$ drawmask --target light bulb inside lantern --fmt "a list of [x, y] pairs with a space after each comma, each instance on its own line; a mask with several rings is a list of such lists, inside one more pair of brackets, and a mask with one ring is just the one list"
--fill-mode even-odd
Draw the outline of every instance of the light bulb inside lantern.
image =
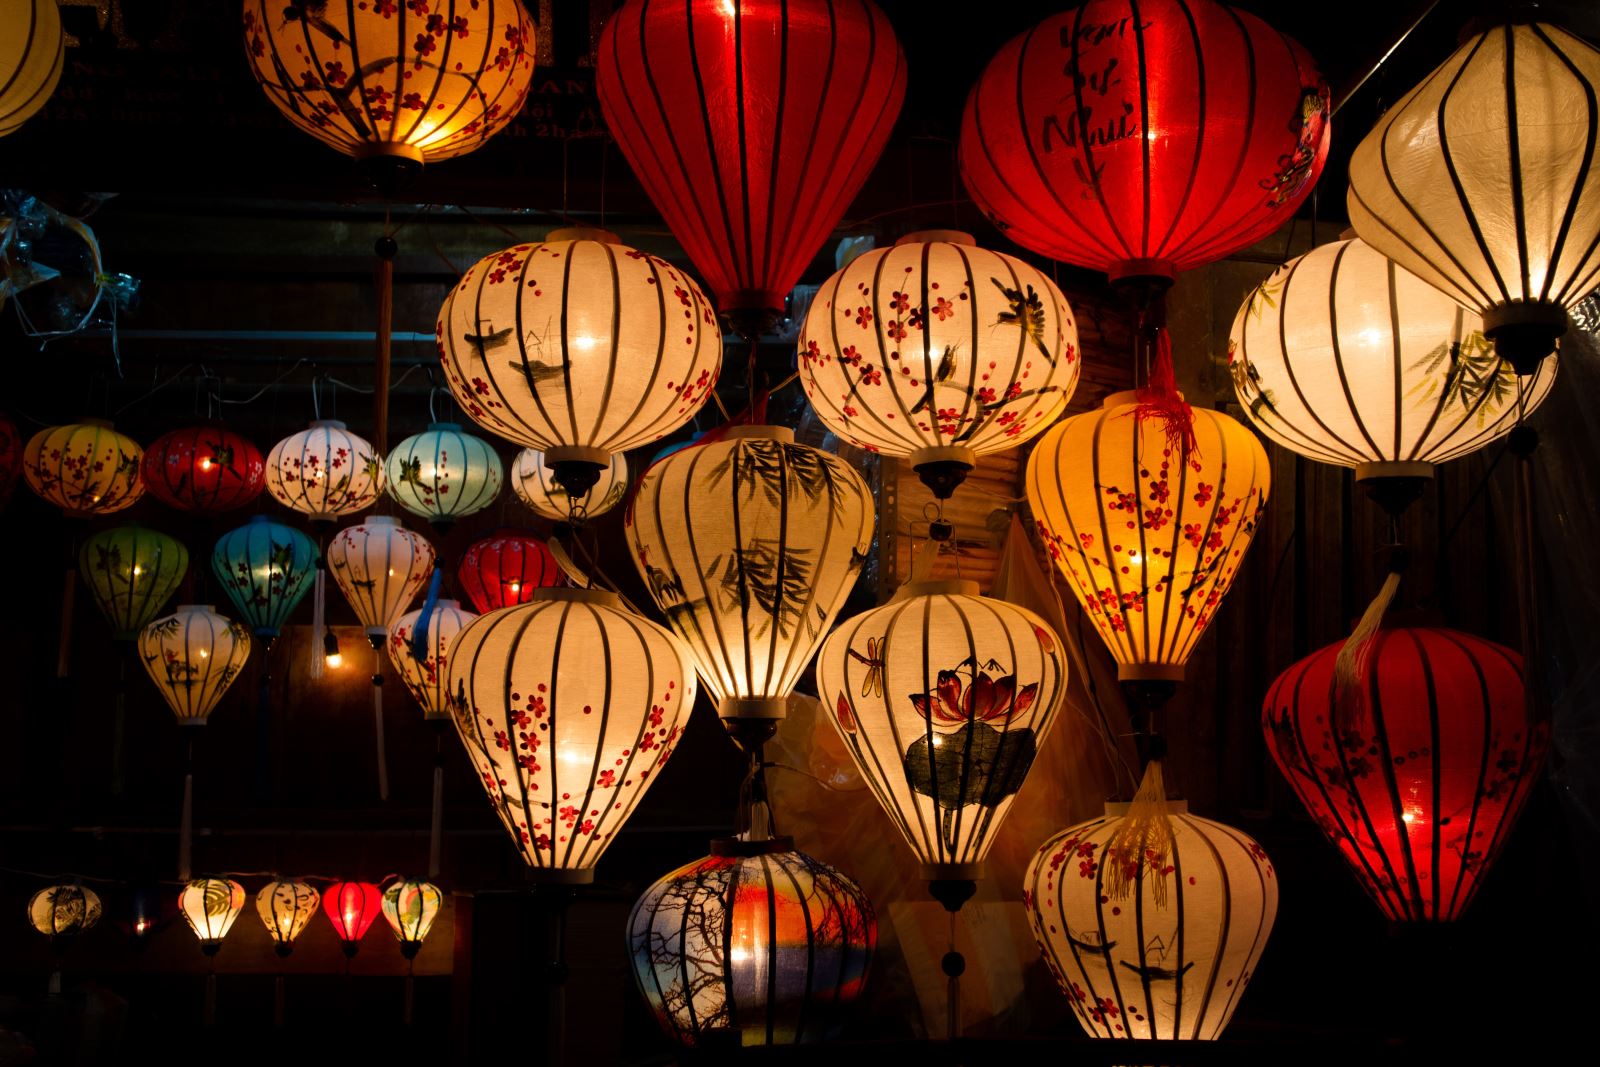
[[1368, 328], [1359, 332], [1358, 339], [1361, 345], [1369, 347], [1375, 347], [1381, 343], [1383, 339], [1383, 333], [1379, 330], [1375, 328]]
[[198, 650], [198, 655], [202, 658], [209, 658], [209, 650], [202, 648]]
[[334, 669], [340, 668], [343, 662], [337, 637], [330, 629], [325, 633], [323, 642], [324, 646], [325, 665], [329, 668]]
[[136, 935], [142, 935], [147, 931], [149, 924], [146, 919], [140, 918], [135, 920], [134, 925], [134, 931]]
[[520, 581], [514, 580], [506, 584], [508, 589], [513, 594], [520, 594], [521, 585]]
[[132, 573], [135, 577], [139, 576], [143, 573], [140, 565], [135, 564], [132, 569]]
[[581, 335], [573, 339], [572, 343], [573, 347], [581, 351], [589, 351], [601, 345], [601, 340], [593, 336]]
[[208, 471], [212, 468], [213, 462], [211, 458], [207, 457], [202, 459], [199, 465], [201, 470]]

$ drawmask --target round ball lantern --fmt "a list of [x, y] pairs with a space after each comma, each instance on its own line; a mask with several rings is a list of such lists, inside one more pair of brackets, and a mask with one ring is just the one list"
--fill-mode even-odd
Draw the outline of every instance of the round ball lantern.
[[553, 555], [542, 539], [516, 531], [499, 531], [471, 545], [463, 555], [457, 574], [462, 589], [477, 612], [482, 614], [504, 607], [527, 602], [541, 589], [565, 584], [565, 577]]
[[265, 484], [265, 461], [256, 446], [245, 437], [216, 423], [175, 430], [160, 437], [145, 450], [140, 472], [150, 494], [174, 509], [204, 515], [216, 514], [246, 506], [260, 494]]
[[625, 246], [603, 230], [571, 229], [553, 231], [543, 243], [518, 245], [479, 260], [453, 289], [439, 312], [436, 333], [444, 375], [459, 407], [483, 428], [503, 438], [543, 451], [559, 482], [575, 495], [585, 494], [609, 466], [614, 455], [657, 440], [689, 420], [708, 399], [722, 364], [722, 339], [711, 305], [694, 281], [663, 260]]
[[436, 557], [431, 545], [420, 535], [401, 526], [393, 516], [370, 516], [364, 523], [338, 531], [326, 552], [329, 571], [357, 614], [374, 649], [381, 647], [394, 621], [404, 612], [429, 578]]
[[92, 928], [102, 916], [102, 905], [99, 896], [92, 890], [77, 884], [61, 884], [40, 889], [28, 901], [28, 915], [30, 923], [38, 932], [54, 939], [72, 936]]
[[1041, 538], [1116, 661], [1120, 681], [1166, 683], [1183, 680], [1184, 665], [1228, 589], [1257, 528], [1270, 485], [1270, 467], [1263, 447], [1251, 432], [1219, 411], [1193, 410], [1194, 445], [1171, 442], [1158, 420], [1141, 418], [1138, 393], [1111, 394], [1099, 410], [1067, 418], [1046, 433], [1029, 457], [1025, 492]]
[[22, 445], [16, 424], [6, 413], [0, 411], [0, 508], [7, 502], [14, 487], [16, 478], [21, 469], [22, 453]]
[[274, 880], [263, 887], [256, 895], [256, 909], [273, 943], [274, 952], [281, 958], [287, 958], [292, 952], [294, 944], [316, 913], [321, 896], [314, 887], [305, 882]]
[[730, 729], [752, 728], [757, 740], [783, 717], [787, 699], [854, 585], [871, 545], [876, 510], [869, 489], [853, 469], [833, 455], [794, 442], [792, 431], [778, 427], [735, 427], [720, 439], [681, 450], [652, 465], [642, 477], [627, 528], [632, 556], [655, 601], [693, 655], [702, 678]]
[[1004, 601], [979, 596], [976, 583], [968, 581], [922, 581], [903, 584], [890, 603], [843, 622], [821, 647], [816, 666], [818, 692], [854, 763], [932, 881], [972, 882], [982, 876], [982, 863], [1061, 706], [1068, 682], [1064, 646], [1040, 617]]
[[607, 21], [596, 52], [596, 91], [607, 128], [669, 227], [715, 295], [718, 308], [751, 337], [766, 318], [777, 318], [789, 294], [862, 186], [883, 150], [905, 95], [906, 62], [888, 19], [870, 0], [628, 0]]
[[[1265, 947], [1276, 915], [1278, 888], [1272, 864], [1259, 844], [1238, 830], [1188, 813], [1186, 801], [1167, 801], [1172, 837], [1164, 863], [1157, 867], [1142, 856], [1121, 856], [1114, 840], [1130, 805], [1108, 803], [1105, 816], [1065, 829], [1046, 842], [1031, 861], [1024, 878], [1024, 905], [1043, 957], [1089, 1036], [1104, 1039], [1214, 1040], [1226, 1027]], [[1112, 867], [1131, 868], [1127, 898], [1110, 894], [1109, 878]]]
[[1449, 58], [1384, 114], [1350, 157], [1347, 209], [1355, 231], [1374, 248], [1483, 317], [1484, 332], [1519, 373], [1530, 374], [1567, 328], [1567, 312], [1600, 283], [1600, 172], [1593, 161], [1600, 142], [1600, 50], [1556, 25], [1529, 21], [1495, 26], [1466, 39]]
[[1386, 625], [1373, 636], [1357, 709], [1342, 708], [1333, 670], [1342, 643], [1326, 647], [1289, 668], [1270, 688], [1262, 711], [1268, 749], [1296, 793], [1388, 919], [1395, 921], [1449, 921], [1462, 915], [1511, 830], [1543, 766], [1550, 735], [1549, 721], [1526, 707], [1522, 657], [1510, 650], [1472, 635], [1441, 628]]
[[240, 674], [252, 648], [249, 628], [217, 614], [211, 605], [180, 605], [174, 614], [151, 622], [139, 635], [138, 650], [143, 666], [182, 725], [204, 725], [211, 711]]
[[541, 517], [560, 522], [589, 519], [611, 510], [627, 496], [629, 477], [626, 457], [619, 453], [612, 456], [608, 467], [601, 474], [598, 481], [584, 493], [572, 495], [555, 479], [555, 472], [545, 461], [543, 454], [536, 449], [529, 448], [521, 451], [515, 459], [511, 480], [512, 488], [523, 503]]
[[381, 892], [376, 884], [365, 882], [342, 881], [330, 885], [321, 898], [322, 907], [341, 942], [341, 948], [347, 958], [353, 958], [357, 953], [360, 942], [381, 912]]
[[0, 138], [11, 133], [42, 108], [54, 91], [64, 67], [64, 35], [56, 0], [0, 0]]
[[406, 438], [391, 451], [386, 461], [387, 493], [409, 512], [426, 518], [437, 527], [445, 527], [455, 520], [480, 511], [494, 500], [504, 480], [503, 464], [491, 445], [479, 438], [461, 432], [459, 425], [433, 422], [425, 432]]
[[362, 161], [379, 161], [401, 172], [476, 150], [520, 112], [531, 85], [535, 60], [535, 24], [518, 0], [380, 0], [359, 4], [308, 3], [284, 5], [273, 0], [244, 0], [243, 31], [248, 62], [267, 97], [291, 123], [336, 150]]
[[970, 235], [951, 231], [908, 234], [892, 247], [866, 252], [821, 285], [799, 336], [799, 370], [810, 404], [827, 426], [852, 445], [908, 460], [938, 496], [949, 496], [951, 475], [964, 475], [980, 455], [1012, 449], [1046, 428], [1065, 408], [1081, 373], [1076, 326], [1065, 297], [1047, 275], [1018, 259], [976, 247]]
[[189, 881], [179, 895], [179, 910], [201, 944], [202, 951], [207, 955], [215, 955], [243, 909], [246, 901], [245, 890], [238, 882], [222, 878], [203, 878]]
[[426, 721], [441, 721], [451, 718], [452, 695], [448, 685], [449, 651], [456, 636], [479, 616], [462, 610], [456, 600], [440, 599], [427, 614], [426, 633], [422, 636], [427, 655], [419, 658], [415, 649], [416, 629], [424, 613], [423, 608], [403, 615], [395, 622], [388, 640], [388, 652], [392, 664], [406, 686], [423, 710]]
[[146, 490], [139, 474], [143, 452], [133, 439], [116, 432], [108, 421], [90, 419], [80, 423], [48, 428], [32, 436], [24, 449], [22, 465], [24, 478], [35, 493], [71, 516], [84, 517], [110, 514], [131, 507]]
[[257, 637], [275, 639], [285, 621], [312, 586], [318, 552], [312, 541], [302, 532], [259, 515], [219, 539], [212, 554], [213, 571], [224, 592]]
[[330, 523], [339, 517], [359, 512], [373, 505], [383, 488], [383, 465], [371, 443], [347, 430], [344, 423], [337, 420], [317, 420], [306, 430], [291, 435], [272, 446], [266, 461], [266, 488], [273, 498], [292, 510], [308, 516], [314, 522]]
[[592, 881], [593, 868], [676, 745], [693, 706], [696, 685], [689, 653], [669, 631], [625, 609], [616, 594], [591, 589], [542, 589], [531, 602], [481, 616], [460, 633], [450, 651], [449, 686], [456, 695], [456, 725], [468, 755], [493, 806], [534, 875], [542, 880], [573, 883]]
[[1329, 92], [1311, 57], [1300, 45], [1253, 15], [1210, 0], [1094, 0], [1049, 18], [1005, 45], [989, 64], [967, 98], [958, 155], [966, 189], [1005, 236], [1029, 250], [1122, 279], [1143, 279], [1164, 286], [1180, 271], [1221, 259], [1267, 236], [1290, 219], [1321, 173], [1329, 142]]
[[118, 640], [132, 640], [159, 613], [187, 572], [189, 555], [182, 543], [160, 532], [133, 524], [102, 530], [85, 539], [79, 553], [79, 571]]
[[629, 920], [629, 943], [637, 986], [667, 1035], [687, 1047], [761, 1046], [820, 1042], [836, 1036], [845, 1009], [863, 990], [876, 941], [875, 915], [869, 898], [853, 880], [831, 867], [795, 850], [788, 837], [761, 841], [727, 840], [713, 842], [711, 855], [672, 872], [650, 886], [633, 907]]
[[383, 916], [400, 943], [402, 955], [409, 960], [417, 955], [437, 916], [442, 903], [442, 894], [437, 886], [423, 880], [395, 879], [382, 891], [381, 908]]

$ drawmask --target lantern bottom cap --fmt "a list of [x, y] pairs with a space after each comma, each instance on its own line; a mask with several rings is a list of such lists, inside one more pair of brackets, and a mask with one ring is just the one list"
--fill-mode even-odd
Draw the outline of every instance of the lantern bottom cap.
[[977, 456], [973, 449], [962, 446], [933, 446], [916, 449], [907, 458], [909, 464], [915, 469], [934, 463], [953, 463], [962, 464], [970, 468], [976, 464]]
[[983, 879], [985, 875], [984, 863], [980, 861], [964, 863], [922, 863], [919, 868], [920, 875], [925, 881], [978, 881]]
[[1117, 669], [1118, 682], [1141, 681], [1160, 681], [1181, 682], [1185, 680], [1185, 666], [1181, 664], [1155, 663], [1145, 663], [1125, 664], [1119, 663]]
[[207, 717], [185, 717], [177, 719], [178, 726], [186, 728], [203, 727], [207, 724]]
[[981, 596], [979, 586], [975, 581], [962, 579], [944, 580], [907, 581], [898, 588], [892, 598], [891, 602], [897, 602], [920, 596], [947, 595]]
[[787, 697], [725, 697], [718, 703], [718, 716], [724, 720], [777, 720], [785, 718], [788, 704]]
[[1430, 479], [1434, 477], [1435, 469], [1433, 464], [1424, 462], [1402, 461], [1374, 461], [1355, 464], [1354, 477], [1357, 482], [1383, 478], [1415, 478]]
[[1109, 280], [1113, 286], [1128, 285], [1140, 285], [1164, 290], [1173, 284], [1178, 269], [1174, 261], [1158, 258], [1133, 258], [1112, 263], [1106, 271]]
[[422, 150], [412, 145], [401, 142], [364, 142], [353, 149], [352, 154], [357, 160], [386, 159], [394, 159], [411, 162], [419, 165], [425, 162], [425, 156]]
[[1517, 374], [1525, 377], [1536, 373], [1544, 358], [1554, 352], [1557, 342], [1568, 330], [1568, 317], [1564, 306], [1549, 301], [1515, 300], [1491, 306], [1483, 311], [1483, 335], [1494, 342], [1496, 353], [1513, 367]]
[[[1126, 816], [1131, 809], [1133, 803], [1129, 801], [1107, 801], [1104, 805], [1104, 815], [1108, 818], [1121, 818]], [[1165, 803], [1169, 814], [1176, 814], [1181, 815], [1188, 814], [1188, 804], [1185, 798], [1168, 798]]]
[[553, 466], [559, 463], [584, 463], [593, 464], [603, 468], [609, 467], [611, 462], [611, 453], [603, 449], [591, 446], [573, 445], [557, 445], [543, 451], [543, 458], [547, 466]]
[[794, 432], [791, 428], [772, 425], [742, 425], [729, 428], [723, 435], [723, 440], [770, 440], [788, 444], [795, 443]]
[[584, 885], [593, 884], [595, 871], [591, 868], [563, 868], [532, 866], [528, 868], [530, 879], [536, 883], [546, 885]]

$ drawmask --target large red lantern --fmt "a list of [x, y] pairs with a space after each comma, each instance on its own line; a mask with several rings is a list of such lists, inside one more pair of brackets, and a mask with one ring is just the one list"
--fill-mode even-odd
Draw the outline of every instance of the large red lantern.
[[1342, 642], [1325, 648], [1289, 668], [1271, 686], [1263, 710], [1266, 738], [1277, 764], [1325, 834], [1336, 844], [1364, 887], [1391, 921], [1454, 920], [1464, 911], [1511, 829], [1542, 766], [1549, 738], [1549, 722], [1526, 707], [1522, 658], [1507, 648], [1473, 636], [1444, 628], [1385, 626], [1372, 637], [1365, 680], [1342, 695], [1335, 686], [1334, 667]]
[[565, 585], [565, 577], [549, 548], [538, 537], [518, 531], [501, 530], [471, 545], [463, 555], [458, 572], [458, 579], [465, 594], [479, 615], [504, 607], [530, 602], [537, 589]]
[[1222, 258], [1263, 238], [1288, 220], [1321, 173], [1329, 142], [1329, 89], [1305, 49], [1258, 18], [1210, 0], [1094, 0], [1053, 17], [1003, 46], [968, 96], [960, 138], [960, 164], [966, 187], [985, 214], [1017, 244], [1053, 258], [1107, 272], [1114, 279], [1142, 277], [1170, 280], [1174, 273]]
[[344, 955], [354, 958], [361, 940], [382, 911], [382, 893], [376, 884], [366, 882], [344, 881], [332, 884], [322, 895], [321, 901], [323, 909], [341, 942]]
[[203, 514], [214, 514], [241, 508], [256, 498], [264, 488], [265, 464], [259, 449], [248, 439], [217, 423], [175, 430], [161, 436], [145, 450], [141, 474], [150, 493], [164, 503], [179, 510]]
[[598, 48], [596, 90], [607, 126], [669, 227], [715, 295], [718, 308], [746, 332], [783, 308], [785, 299], [855, 195], [881, 153], [904, 97], [907, 64], [887, 18], [870, 0], [627, 0], [606, 24]]

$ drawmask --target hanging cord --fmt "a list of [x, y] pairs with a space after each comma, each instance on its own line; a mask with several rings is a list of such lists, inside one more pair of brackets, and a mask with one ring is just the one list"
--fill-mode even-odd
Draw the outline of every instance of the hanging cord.
[[192, 734], [186, 740], [184, 780], [179, 839], [178, 870], [178, 880], [186, 884], [192, 877], [193, 799], [194, 738]]
[[941, 959], [941, 969], [947, 977], [947, 1040], [954, 1042], [962, 1036], [960, 1003], [960, 981], [965, 969], [965, 957], [957, 948], [957, 911], [948, 911], [948, 924], [947, 951]]
[[1539, 433], [1525, 422], [1527, 411], [1526, 376], [1518, 375], [1517, 380], [1517, 423], [1509, 437], [1508, 446], [1517, 458], [1513, 523], [1518, 577], [1518, 592], [1526, 707], [1531, 720], [1540, 721], [1544, 713], [1543, 673], [1541, 660], [1538, 581], [1535, 547], [1534, 480], [1533, 459], [1539, 444]]
[[383, 693], [384, 677], [382, 671], [382, 653], [381, 644], [373, 647], [372, 701], [374, 714], [378, 787], [380, 801], [387, 801], [389, 796], [389, 786], [386, 753], [383, 706]]

